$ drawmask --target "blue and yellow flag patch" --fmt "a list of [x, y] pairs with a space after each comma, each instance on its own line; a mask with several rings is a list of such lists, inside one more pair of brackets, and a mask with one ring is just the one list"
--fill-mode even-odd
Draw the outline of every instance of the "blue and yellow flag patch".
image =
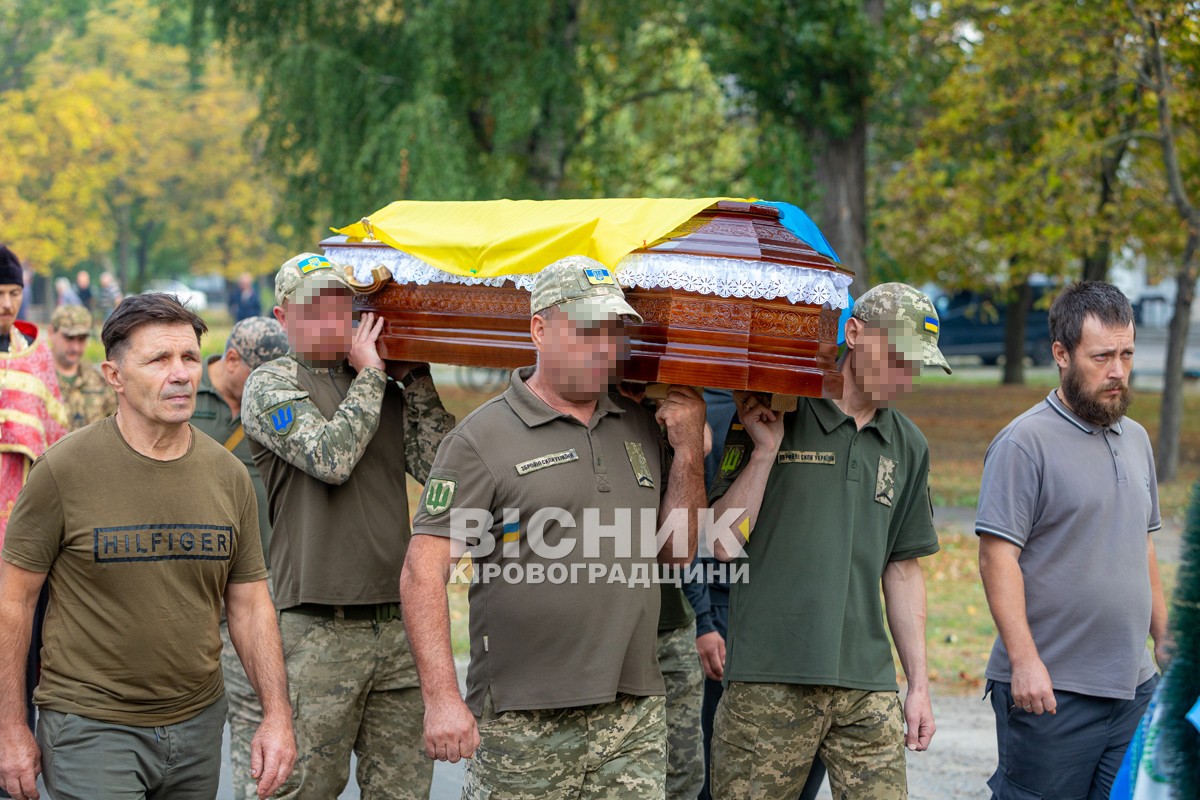
[[313, 256], [297, 263], [301, 273], [305, 274], [322, 269], [333, 269], [333, 265], [324, 256]]
[[611, 273], [607, 268], [599, 267], [589, 268], [584, 270], [589, 284], [594, 285], [615, 285], [615, 281]]
[[925, 317], [924, 322], [924, 330], [937, 334], [939, 331], [939, 327], [938, 320], [933, 317]]

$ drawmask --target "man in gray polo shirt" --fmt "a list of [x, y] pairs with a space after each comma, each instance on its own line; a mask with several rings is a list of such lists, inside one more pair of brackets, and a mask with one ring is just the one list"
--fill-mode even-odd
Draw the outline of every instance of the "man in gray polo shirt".
[[1050, 308], [1049, 327], [1061, 385], [1043, 401], [1014, 420], [995, 437], [985, 457], [976, 528], [980, 541], [980, 571], [999, 633], [986, 672], [998, 733], [999, 766], [988, 783], [996, 798], [1107, 798], [1127, 745], [1157, 683], [1155, 664], [1145, 642], [1152, 635], [1160, 666], [1167, 654], [1167, 618], [1151, 533], [1161, 528], [1154, 460], [1146, 429], [1124, 415], [1132, 399], [1128, 383], [1133, 361], [1135, 333], [1130, 302], [1117, 288], [1103, 282], [1084, 282], [1068, 287]]
[[[538, 366], [514, 371], [510, 388], [466, 418], [441, 444], [413, 524], [413, 537], [401, 577], [402, 606], [426, 704], [424, 735], [427, 756], [452, 762], [471, 757], [463, 797], [537, 798], [618, 796], [663, 798], [666, 764], [664, 685], [655, 654], [661, 592], [651, 581], [656, 562], [689, 564], [696, 548], [697, 510], [703, 507], [703, 401], [694, 390], [673, 386], [656, 416], [625, 397], [608, 393], [623, 349], [622, 319], [640, 320], [607, 268], [591, 259], [568, 256], [539, 272], [532, 294], [531, 336], [538, 351]], [[465, 705], [459, 693], [450, 647], [446, 583], [465, 543], [473, 543], [474, 580], [470, 589], [471, 656]], [[651, 531], [674, 510], [686, 518], [658, 546]], [[673, 459], [658, 429], [665, 424]]]

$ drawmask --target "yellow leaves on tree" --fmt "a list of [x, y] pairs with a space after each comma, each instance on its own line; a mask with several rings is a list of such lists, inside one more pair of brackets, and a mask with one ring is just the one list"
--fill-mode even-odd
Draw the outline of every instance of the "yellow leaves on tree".
[[194, 75], [184, 47], [154, 41], [157, 8], [147, 0], [121, 0], [90, 11], [82, 35], [68, 29], [31, 64], [25, 84], [0, 95], [0, 211], [6, 242], [44, 274], [87, 260], [111, 262], [124, 277], [145, 277], [156, 252], [167, 248], [185, 253], [195, 272], [264, 272], [287, 256], [263, 229], [245, 230], [245, 219], [274, 220], [276, 199], [267, 180], [258, 173], [244, 134], [255, 109], [253, 97], [237, 84], [227, 64], [214, 55], [205, 58]]

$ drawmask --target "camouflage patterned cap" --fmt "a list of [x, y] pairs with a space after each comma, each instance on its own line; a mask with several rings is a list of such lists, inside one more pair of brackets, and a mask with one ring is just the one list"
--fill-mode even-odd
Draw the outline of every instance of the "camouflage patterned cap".
[[351, 292], [356, 291], [348, 277], [348, 268], [330, 261], [324, 256], [311, 253], [302, 253], [290, 259], [281, 266], [275, 278], [275, 288], [276, 304], [281, 306], [290, 300], [296, 299], [296, 292], [303, 286], [307, 290], [299, 299], [309, 301], [315, 294], [315, 290], [323, 286], [341, 286]]
[[573, 319], [591, 321], [625, 315], [640, 324], [644, 319], [626, 302], [623, 292], [612, 272], [602, 263], [584, 256], [568, 256], [549, 265], [538, 273], [531, 294], [531, 314], [536, 314], [552, 306], [559, 306]]
[[279, 322], [272, 318], [261, 316], [244, 318], [234, 325], [226, 345], [226, 351], [236, 350], [241, 358], [252, 370], [287, 353], [289, 345], [285, 330]]
[[66, 336], [71, 337], [91, 334], [93, 321], [91, 314], [85, 306], [75, 305], [64, 305], [57, 308], [53, 313], [50, 320], [51, 326], [58, 332]]
[[936, 310], [927, 295], [906, 284], [894, 282], [879, 285], [867, 291], [855, 301], [852, 316], [864, 322], [881, 325], [888, 331], [890, 344], [906, 361], [941, 367], [948, 374], [952, 372], [938, 346], [940, 321]]

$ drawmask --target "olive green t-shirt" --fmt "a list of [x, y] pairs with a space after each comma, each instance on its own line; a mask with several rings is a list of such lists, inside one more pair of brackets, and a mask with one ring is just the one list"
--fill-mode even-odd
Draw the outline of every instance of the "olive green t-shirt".
[[2, 558], [26, 570], [48, 573], [49, 605], [44, 627], [41, 680], [33, 697], [38, 706], [112, 723], [145, 727], [179, 723], [219, 700], [224, 691], [220, 663], [219, 617], [226, 584], [263, 580], [267, 577], [259, 538], [254, 493], [244, 467], [220, 445], [192, 429], [192, 443], [185, 455], [170, 461], [153, 460], [133, 450], [122, 437], [112, 416], [65, 437], [34, 463], [10, 518]]
[[[725, 678], [732, 681], [827, 685], [866, 690], [897, 690], [896, 677], [880, 596], [881, 576], [888, 563], [932, 554], [939, 549], [928, 493], [929, 454], [926, 439], [912, 422], [896, 410], [884, 408], [862, 430], [830, 400], [801, 398], [797, 411], [786, 415], [783, 441], [765, 487], [760, 513], [746, 545], [748, 578], [732, 584]], [[727, 437], [719, 475], [710, 492], [710, 502], [720, 498], [742, 472], [754, 447], [748, 433], [735, 421]]]
[[[216, 391], [209, 374], [209, 365], [222, 357], [214, 355], [203, 364], [201, 379], [196, 395], [196, 406], [191, 419], [192, 425], [228, 449], [247, 468], [255, 493], [259, 516], [259, 532], [263, 553], [268, 555], [271, 532], [267, 493], [251, 451], [250, 440], [245, 436], [240, 417], [234, 417], [229, 406]], [[230, 449], [227, 443], [235, 445]]]
[[[468, 416], [441, 444], [413, 524], [413, 534], [451, 537], [456, 513], [473, 508], [492, 516], [488, 531], [497, 546], [472, 560], [477, 578], [491, 569], [499, 574], [473, 581], [469, 589], [471, 656], [467, 677], [467, 705], [479, 717], [489, 690], [497, 712], [586, 706], [613, 701], [618, 693], [647, 696], [666, 693], [656, 657], [661, 590], [652, 582], [658, 558], [638, 545], [643, 510], [654, 528], [667, 475], [665, 446], [652, 413], [622, 396], [603, 396], [587, 425], [548, 406], [525, 385], [531, 368], [515, 371], [509, 389]], [[557, 508], [569, 513], [575, 526], [548, 520], [541, 535], [545, 545], [566, 551], [553, 557], [533, 545], [535, 515]], [[604, 532], [586, 522], [592, 513]], [[617, 543], [634, 539], [623, 553]]]

